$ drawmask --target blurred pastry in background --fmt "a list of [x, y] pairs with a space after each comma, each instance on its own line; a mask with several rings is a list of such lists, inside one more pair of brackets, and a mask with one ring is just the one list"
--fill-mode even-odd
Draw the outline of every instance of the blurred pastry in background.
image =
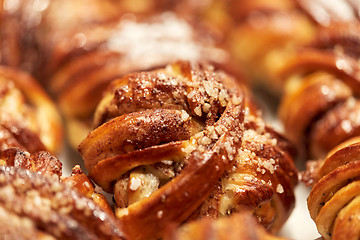
[[63, 133], [62, 120], [55, 104], [43, 89], [40, 84], [29, 75], [19, 70], [1, 66], [0, 71], [0, 126], [1, 130], [0, 145], [0, 151], [10, 147], [17, 147], [23, 150], [33, 153], [39, 151], [47, 150], [54, 154], [59, 153], [63, 143]]

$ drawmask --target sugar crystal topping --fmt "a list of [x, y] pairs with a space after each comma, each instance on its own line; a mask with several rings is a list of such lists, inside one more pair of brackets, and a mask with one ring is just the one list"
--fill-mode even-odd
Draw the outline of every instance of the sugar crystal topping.
[[[112, 234], [116, 235], [120, 232], [112, 232], [111, 228], [116, 228], [112, 220], [99, 207], [95, 205], [93, 201], [79, 194], [60, 182], [59, 179], [52, 176], [43, 175], [33, 172], [27, 170], [10, 167], [0, 166], [0, 175], [6, 177], [6, 182], [0, 182], [0, 205], [8, 211], [24, 218], [33, 219], [37, 220], [33, 222], [41, 222], [47, 226], [46, 228], [51, 230], [51, 232], [57, 232], [59, 237], [70, 229], [76, 230], [81, 225], [91, 231], [93, 231], [92, 227], [97, 228], [97, 233], [104, 236], [108, 236]], [[92, 216], [90, 224], [84, 216]], [[65, 217], [65, 214], [67, 221], [64, 221]]]
[[194, 40], [196, 39], [195, 32], [191, 25], [184, 20], [177, 17], [171, 13], [164, 13], [148, 22], [136, 22], [132, 20], [124, 20], [120, 22], [116, 30], [106, 43], [108, 49], [122, 53], [128, 60], [146, 68], [153, 66], [165, 65], [166, 63], [178, 60], [186, 60], [197, 61], [204, 58], [209, 58], [216, 62], [224, 61], [228, 56], [224, 51], [214, 47], [206, 47], [204, 43]]

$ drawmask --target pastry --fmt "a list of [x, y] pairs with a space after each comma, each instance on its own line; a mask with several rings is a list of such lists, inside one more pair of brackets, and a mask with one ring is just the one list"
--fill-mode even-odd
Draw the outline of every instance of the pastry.
[[360, 187], [358, 179], [360, 169], [359, 154], [360, 143], [358, 137], [349, 140], [341, 144], [331, 151], [323, 162], [313, 174], [315, 184], [310, 193], [308, 200], [308, 206], [311, 217], [315, 221], [318, 230], [324, 239], [358, 239], [359, 233], [359, 223], [358, 219], [359, 213], [359, 191]]
[[277, 232], [289, 215], [294, 205], [294, 196], [293, 189], [297, 181], [297, 171], [287, 150], [291, 148], [289, 143], [265, 125], [245, 88], [228, 75], [208, 65], [179, 61], [158, 70], [130, 74], [111, 83], [95, 112], [94, 128], [79, 146], [79, 150], [91, 178], [106, 191], [113, 193], [117, 207], [115, 215], [123, 223], [123, 232], [133, 239], [154, 239], [162, 236], [170, 222], [177, 223], [192, 219], [205, 218], [215, 219], [219, 217], [242, 211], [244, 207], [249, 208], [263, 225], [272, 232]]
[[360, 31], [360, 23], [338, 23], [320, 30], [312, 45], [302, 49], [293, 57], [288, 59], [282, 72], [286, 83], [285, 94], [281, 101], [279, 109], [279, 114], [290, 139], [297, 143], [310, 158], [323, 158], [333, 147], [350, 138], [359, 135], [359, 103], [357, 97], [359, 93], [360, 71], [359, 61]]
[[8, 239], [123, 239], [124, 236], [115, 220], [90, 200], [59, 181], [56, 175], [46, 175], [15, 167], [4, 166], [0, 166], [0, 227], [0, 235]]
[[17, 147], [32, 153], [45, 150], [56, 153], [61, 149], [63, 137], [62, 134], [62, 121], [55, 105], [48, 95], [39, 84], [29, 75], [21, 71], [6, 67], [0, 66], [0, 129], [1, 133], [0, 142], [0, 151], [10, 147]]
[[62, 164], [56, 157], [52, 156], [49, 152], [41, 151], [31, 154], [16, 147], [12, 147], [5, 150], [0, 153], [0, 165], [9, 166], [28, 170], [46, 175], [56, 175], [60, 181], [65, 183], [73, 189], [75, 189], [82, 194], [90, 199], [91, 199], [105, 211], [111, 215], [113, 215], [112, 209], [103, 195], [95, 191], [95, 187], [91, 180], [86, 176], [78, 165], [74, 167], [70, 176], [68, 177], [62, 175]]

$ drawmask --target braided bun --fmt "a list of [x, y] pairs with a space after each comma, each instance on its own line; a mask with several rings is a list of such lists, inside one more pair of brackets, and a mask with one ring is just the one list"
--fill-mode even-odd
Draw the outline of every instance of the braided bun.
[[124, 232], [134, 239], [151, 239], [161, 237], [170, 222], [180, 223], [188, 219], [207, 217], [212, 219], [240, 211], [245, 206], [251, 209], [263, 225], [275, 232], [279, 229], [293, 208], [294, 201], [293, 188], [297, 180], [296, 171], [291, 158], [285, 151], [288, 146], [284, 140], [264, 125], [244, 88], [224, 73], [216, 71], [210, 66], [191, 64], [187, 62], [177, 62], [164, 68], [148, 72], [134, 73], [112, 82], [96, 110], [94, 126], [98, 127], [80, 144], [79, 149], [91, 178], [105, 190], [114, 193], [117, 206], [116, 214], [124, 226]]

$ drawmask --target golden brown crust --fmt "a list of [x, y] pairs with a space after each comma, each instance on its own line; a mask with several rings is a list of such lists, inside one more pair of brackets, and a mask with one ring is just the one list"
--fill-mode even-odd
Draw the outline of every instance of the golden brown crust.
[[95, 186], [88, 177], [84, 174], [79, 165], [75, 165], [77, 166], [73, 167], [71, 175], [68, 177], [63, 177], [61, 178], [62, 182], [66, 183], [74, 189], [81, 193], [88, 198], [93, 200], [96, 205], [97, 205], [110, 216], [113, 216], [114, 214], [111, 207], [104, 196], [104, 195], [101, 194], [95, 191]]
[[[188, 139], [202, 128], [195, 120], [181, 118], [186, 113], [178, 110], [161, 109], [149, 110], [127, 114], [114, 119], [107, 122], [89, 134], [79, 147], [80, 152], [84, 159], [92, 159], [86, 162], [87, 169], [91, 170], [97, 163], [100, 160], [141, 149], [144, 149], [156, 145], [164, 144], [170, 142]], [[92, 144], [96, 141], [96, 148], [90, 147], [87, 144]], [[81, 151], [85, 149], [88, 151]]]
[[[161, 236], [167, 224], [171, 221], [182, 222], [198, 207], [209, 194], [230, 161], [229, 158], [233, 159], [236, 154], [236, 148], [231, 144], [238, 144], [235, 140], [226, 144], [230, 137], [228, 132], [230, 128], [234, 135], [240, 128], [242, 112], [241, 98], [234, 104], [229, 104], [220, 118], [213, 127], [222, 126], [224, 133], [211, 140], [209, 130], [205, 131], [210, 136], [195, 137], [193, 141], [202, 141], [209, 145], [200, 146], [198, 150], [192, 153], [188, 159], [188, 166], [172, 181], [162, 187], [149, 197], [129, 206], [126, 210], [126, 214], [119, 216], [120, 220], [126, 224], [126, 232], [134, 238], [152, 237], [152, 238]], [[202, 82], [193, 77], [194, 84], [200, 83], [199, 89], [191, 87], [172, 90], [171, 85], [162, 89], [164, 91], [175, 92], [181, 98], [181, 93], [186, 98], [191, 91], [194, 100], [203, 95], [202, 100], [208, 102], [209, 108], [203, 113], [204, 109], [199, 107], [199, 103], [192, 102], [190, 97], [190, 112], [176, 110], [160, 109], [141, 111], [143, 106], [157, 107], [146, 102], [137, 102], [141, 104], [139, 112], [126, 114], [121, 117], [115, 118], [96, 129], [101, 135], [98, 137], [100, 141], [104, 138], [102, 128], [114, 132], [113, 125], [129, 132], [123, 136], [127, 137], [134, 133], [134, 129], [139, 128], [135, 132], [141, 131], [148, 141], [144, 142], [141, 136], [139, 142], [135, 139], [127, 144], [133, 147], [125, 151], [121, 140], [117, 142], [104, 140], [105, 145], [94, 148], [104, 152], [96, 154], [86, 154], [87, 150], [93, 149], [93, 144], [98, 144], [97, 139], [91, 136], [96, 132], [92, 132], [79, 148], [84, 158], [87, 163], [96, 161], [92, 164], [88, 164], [91, 176], [92, 166], [96, 166], [98, 160], [130, 152], [135, 152], [141, 149], [147, 151], [153, 145], [163, 146], [172, 141], [186, 140], [203, 128], [196, 127], [191, 131], [192, 115], [201, 119], [206, 113], [209, 119], [216, 119], [221, 113], [218, 108], [222, 109], [218, 96], [222, 89], [217, 88], [214, 90], [203, 86], [214, 82], [215, 86], [221, 86], [216, 77], [207, 72], [202, 72], [186, 63], [180, 63], [169, 66], [174, 72], [179, 71], [184, 75], [190, 74], [207, 76], [209, 82]], [[131, 116], [145, 116], [143, 124]], [[129, 119], [128, 123], [121, 128], [121, 118]], [[173, 77], [174, 87], [177, 81], [186, 83], [185, 80]], [[226, 99], [221, 99], [226, 103], [231, 100], [226, 91]], [[188, 110], [187, 103], [178, 102], [180, 107], [184, 106]], [[202, 160], [202, 153], [208, 152], [208, 156]], [[225, 144], [229, 149], [231, 155], [226, 154]], [[159, 163], [162, 159], [159, 155], [155, 157]], [[157, 100], [161, 92], [153, 98]], [[239, 131], [237, 141], [239, 141], [241, 136]], [[217, 95], [212, 97], [208, 94], [213, 93]], [[146, 77], [147, 81], [155, 79]], [[120, 147], [111, 146], [118, 143]], [[169, 104], [164, 106], [165, 108], [173, 105]], [[179, 207], [186, 203], [186, 207]], [[136, 107], [129, 109], [136, 110]], [[143, 231], [138, 231], [139, 227]], [[212, 176], [207, 178], [203, 176]], [[107, 124], [113, 122], [115, 124]]]
[[[169, 223], [204, 217], [214, 218], [240, 211], [243, 206], [250, 207], [263, 225], [275, 232], [279, 229], [292, 210], [294, 201], [293, 188], [297, 181], [297, 173], [289, 155], [283, 151], [290, 147], [284, 139], [265, 126], [242, 87], [236, 84], [232, 78], [205, 65], [198, 65], [187, 62], [177, 62], [164, 68], [148, 72], [135, 73], [113, 82], [98, 107], [95, 119], [95, 126], [100, 125], [80, 144], [79, 148], [91, 177], [104, 189], [115, 193], [115, 199], [118, 206], [116, 214], [124, 226], [124, 231], [135, 239], [161, 237]], [[142, 133], [135, 138], [131, 137], [138, 132]], [[122, 141], [130, 137], [131, 142]]]
[[[127, 212], [119, 218], [126, 226], [124, 231], [134, 237], [140, 239], [146, 236], [157, 237], [161, 236], [167, 224], [172, 221], [177, 222], [182, 222], [197, 208], [210, 193], [214, 185], [235, 156], [237, 152], [236, 150], [229, 155], [225, 147], [231, 137], [229, 133], [224, 133], [210, 150], [200, 148], [196, 151], [192, 152], [188, 160], [188, 166], [172, 181], [165, 185], [149, 197], [128, 207]], [[241, 124], [238, 119], [241, 112], [241, 107], [237, 106], [232, 106], [227, 109], [222, 117], [219, 121], [232, 131], [236, 131], [237, 124]], [[234, 121], [232, 126], [226, 126], [227, 119]], [[238, 142], [234, 141], [234, 145], [230, 145], [231, 148], [237, 149]], [[138, 232], [139, 227], [142, 227], [142, 233]], [[232, 119], [230, 114], [235, 115]]]

